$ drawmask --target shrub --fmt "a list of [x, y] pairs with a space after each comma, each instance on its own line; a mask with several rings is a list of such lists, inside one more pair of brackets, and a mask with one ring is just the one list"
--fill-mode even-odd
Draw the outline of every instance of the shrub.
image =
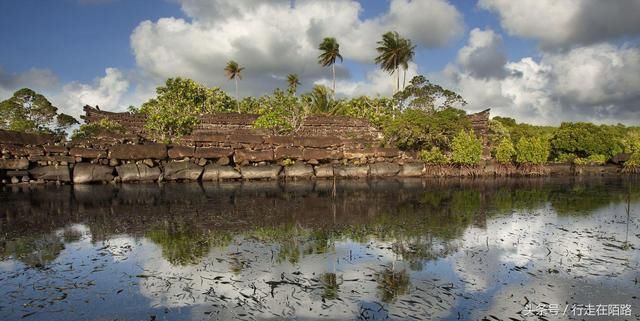
[[482, 145], [479, 139], [475, 137], [472, 131], [461, 130], [454, 138], [452, 144], [452, 153], [451, 160], [454, 164], [463, 165], [477, 165], [480, 161], [482, 153]]
[[515, 148], [516, 150], [516, 161], [518, 164], [539, 165], [544, 164], [547, 160], [549, 156], [549, 145], [543, 138], [539, 137], [534, 137], [530, 138], [522, 137], [518, 142]]
[[564, 153], [570, 153], [583, 158], [593, 155], [603, 155], [608, 159], [623, 151], [622, 141], [624, 130], [624, 126], [611, 126], [603, 125], [599, 126], [591, 123], [577, 122], [579, 123], [563, 123], [556, 131], [550, 141], [552, 154], [557, 155]]
[[508, 164], [512, 162], [516, 152], [510, 138], [504, 136], [500, 142], [495, 151], [495, 157], [498, 162], [504, 164]]
[[626, 172], [630, 172], [637, 173], [640, 171], [640, 151], [632, 154], [631, 155], [629, 159], [624, 163], [624, 169], [622, 169]]
[[554, 159], [555, 162], [564, 163], [574, 163], [574, 160], [578, 157], [574, 154], [570, 153], [559, 153]]
[[462, 110], [451, 108], [447, 108], [442, 110], [429, 112], [416, 109], [408, 109], [401, 113], [393, 119], [383, 128], [386, 139], [389, 144], [395, 145], [404, 150], [420, 150], [430, 148], [434, 146], [444, 151], [450, 150], [450, 144], [452, 137], [461, 130], [470, 128], [470, 123], [466, 116], [466, 113]]
[[632, 154], [640, 151], [640, 129], [636, 128], [630, 128], [626, 133], [622, 141], [624, 152]]
[[447, 164], [449, 161], [447, 157], [443, 154], [439, 148], [435, 147], [434, 147], [430, 150], [422, 150], [419, 155], [422, 160], [427, 164], [434, 165], [440, 165]]

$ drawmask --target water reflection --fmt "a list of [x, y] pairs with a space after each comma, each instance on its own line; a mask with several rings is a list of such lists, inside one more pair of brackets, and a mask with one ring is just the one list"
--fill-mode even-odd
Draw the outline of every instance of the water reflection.
[[[526, 303], [628, 303], [636, 306], [635, 315], [640, 312], [638, 282], [640, 234], [640, 186], [636, 179], [539, 179], [471, 180], [431, 180], [337, 181], [297, 182], [267, 182], [198, 184], [62, 186], [5, 186], [0, 193], [0, 258], [0, 319], [67, 320], [123, 319], [207, 320], [212, 319], [425, 319], [526, 318], [521, 313]], [[615, 295], [604, 294], [615, 288]]]

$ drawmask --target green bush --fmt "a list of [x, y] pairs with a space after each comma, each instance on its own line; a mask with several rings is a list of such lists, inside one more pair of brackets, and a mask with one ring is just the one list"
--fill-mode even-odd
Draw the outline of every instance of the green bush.
[[629, 153], [632, 154], [640, 151], [640, 128], [630, 128], [625, 134], [624, 138], [622, 140], [623, 147], [625, 153]]
[[435, 147], [434, 147], [430, 150], [422, 150], [419, 155], [422, 160], [427, 164], [432, 165], [440, 165], [447, 164], [449, 161], [447, 157], [443, 154], [439, 148]]
[[595, 154], [597, 155], [592, 155], [586, 158], [577, 157], [572, 161], [576, 165], [603, 165], [607, 162], [607, 157], [603, 155]]
[[512, 162], [516, 152], [510, 138], [504, 136], [495, 150], [495, 159], [500, 163], [504, 164], [508, 164]]
[[516, 161], [518, 164], [539, 165], [544, 164], [547, 160], [549, 156], [549, 146], [547, 141], [540, 137], [535, 137], [529, 138], [525, 137], [521, 137], [515, 147], [516, 151]]
[[575, 154], [569, 153], [561, 153], [557, 155], [556, 155], [554, 159], [555, 162], [564, 163], [574, 163], [574, 161], [577, 157], [578, 158]]
[[386, 125], [383, 129], [387, 142], [404, 150], [422, 150], [437, 147], [444, 151], [450, 150], [450, 144], [453, 136], [461, 130], [470, 128], [470, 123], [466, 116], [466, 113], [462, 110], [451, 108], [447, 108], [442, 110], [429, 112], [417, 109], [408, 109], [399, 114]]
[[623, 146], [622, 142], [625, 129], [622, 125], [619, 126], [597, 125], [590, 123], [579, 122], [577, 123], [562, 123], [560, 127], [556, 130], [550, 142], [552, 155], [557, 155], [569, 153], [584, 158], [594, 155], [603, 155], [608, 159], [623, 151]]
[[475, 136], [471, 130], [468, 131], [462, 130], [454, 137], [451, 147], [452, 147], [452, 154], [451, 159], [452, 163], [459, 165], [476, 165], [480, 162], [482, 154], [482, 146], [481, 141], [477, 138]]
[[629, 159], [624, 163], [624, 169], [625, 171], [638, 172], [639, 169], [640, 171], [640, 151], [632, 154], [631, 155]]

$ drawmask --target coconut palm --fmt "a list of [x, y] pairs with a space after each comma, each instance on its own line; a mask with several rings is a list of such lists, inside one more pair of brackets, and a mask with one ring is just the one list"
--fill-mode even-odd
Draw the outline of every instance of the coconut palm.
[[289, 93], [295, 96], [297, 89], [298, 86], [302, 84], [301, 83], [297, 74], [289, 74], [287, 77], [288, 89]]
[[409, 62], [413, 61], [415, 54], [415, 50], [416, 46], [411, 43], [413, 42], [409, 39], [403, 39], [402, 43], [401, 64], [403, 71], [403, 83], [402, 87], [404, 91], [406, 83], [406, 76]]
[[244, 70], [244, 67], [240, 67], [240, 65], [236, 62], [232, 60], [227, 63], [227, 64], [225, 68], [224, 67], [225, 74], [229, 80], [235, 80], [235, 93], [238, 112], [240, 112], [239, 104], [238, 89], [238, 80], [241, 80], [242, 78], [241, 72]]
[[[407, 56], [406, 48], [407, 42], [396, 32], [390, 32], [385, 33], [382, 37], [382, 40], [377, 42], [378, 46], [376, 49], [379, 54], [379, 56], [375, 58], [375, 63], [380, 65], [383, 70], [391, 74], [396, 74], [396, 92], [399, 91], [399, 67], [403, 62], [403, 56]], [[408, 60], [407, 65], [408, 67]]]
[[335, 100], [335, 85], [336, 81], [335, 70], [335, 63], [338, 58], [342, 63], [343, 59], [340, 53], [339, 49], [339, 45], [336, 39], [332, 37], [325, 37], [319, 46], [319, 48], [322, 52], [318, 57], [318, 63], [325, 67], [328, 66], [332, 66], [333, 82], [333, 97]]

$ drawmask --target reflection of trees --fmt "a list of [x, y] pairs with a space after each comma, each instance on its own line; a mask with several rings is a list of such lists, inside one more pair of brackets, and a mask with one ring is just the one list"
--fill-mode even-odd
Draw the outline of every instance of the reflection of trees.
[[392, 266], [385, 266], [383, 270], [376, 273], [376, 279], [378, 284], [379, 296], [381, 301], [387, 303], [393, 303], [398, 297], [409, 293], [410, 283], [410, 277], [406, 269], [404, 269], [396, 272]]
[[162, 251], [162, 256], [167, 259], [170, 263], [177, 265], [185, 265], [198, 263], [203, 257], [207, 255], [211, 247], [224, 247], [231, 243], [231, 235], [227, 233], [202, 231], [195, 230], [192, 226], [188, 226], [175, 222], [165, 221], [163, 224], [152, 229], [145, 233], [145, 237], [161, 247]]
[[55, 260], [65, 247], [61, 239], [54, 233], [42, 235], [28, 235], [16, 238], [12, 240], [0, 242], [0, 257], [6, 257], [10, 256], [18, 260], [31, 267], [44, 267], [49, 263]]
[[320, 280], [322, 287], [323, 291], [322, 298], [328, 300], [332, 300], [337, 298], [338, 296], [340, 286], [342, 283], [341, 277], [339, 278], [335, 273], [327, 272], [329, 273], [324, 273], [320, 275]]

